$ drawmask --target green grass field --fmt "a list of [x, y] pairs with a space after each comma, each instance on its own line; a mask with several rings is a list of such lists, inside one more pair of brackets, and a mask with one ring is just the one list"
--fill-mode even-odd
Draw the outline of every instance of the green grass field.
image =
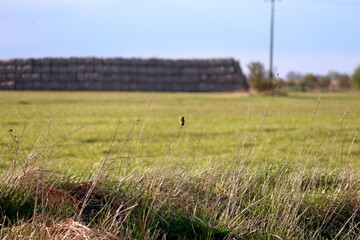
[[[52, 155], [52, 163], [67, 166], [71, 164], [74, 170], [87, 171], [97, 167], [106, 154], [116, 126], [120, 123], [119, 129], [112, 151], [115, 155], [121, 147], [120, 159], [131, 159], [128, 164], [135, 166], [151, 167], [164, 162], [182, 166], [193, 164], [199, 167], [209, 161], [219, 161], [228, 164], [246, 158], [263, 119], [264, 121], [249, 158], [256, 165], [266, 162], [298, 162], [306, 152], [311, 151], [312, 158], [318, 156], [321, 161], [310, 163], [322, 166], [346, 167], [350, 164], [360, 165], [356, 159], [360, 154], [358, 131], [359, 130], [360, 92], [332, 93], [291, 93], [287, 96], [278, 96], [269, 109], [268, 115], [264, 118], [267, 109], [272, 100], [273, 96], [252, 96], [230, 93], [145, 93], [101, 92], [4, 92], [0, 93], [0, 141], [2, 151], [10, 151], [7, 146], [15, 144], [7, 130], [12, 129], [14, 135], [22, 136], [20, 153], [30, 154], [39, 138], [48, 138], [41, 143], [43, 148], [60, 141]], [[179, 120], [181, 116], [186, 116], [186, 127], [180, 129]], [[2, 163], [3, 168], [10, 165], [12, 158]], [[316, 114], [314, 113], [320, 94], [321, 98]]]
[[[274, 96], [251, 95], [243, 93], [149, 93], [127, 92], [62, 92], [0, 91], [0, 219], [0, 238], [59, 239], [133, 239], [358, 239], [360, 232], [360, 135], [360, 92], [301, 93], [292, 91], [286, 95]], [[180, 127], [179, 120], [182, 115], [187, 119], [185, 127]]]

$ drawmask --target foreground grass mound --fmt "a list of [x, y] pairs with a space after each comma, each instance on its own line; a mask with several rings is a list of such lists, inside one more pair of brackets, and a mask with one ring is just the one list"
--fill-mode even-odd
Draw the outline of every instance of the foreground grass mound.
[[41, 168], [33, 168], [22, 171], [3, 173], [0, 196], [1, 238], [6, 239], [22, 238], [43, 239], [220, 239], [355, 239], [360, 235], [360, 183], [355, 172], [325, 172], [318, 169], [310, 173], [302, 169], [293, 169], [286, 166], [278, 166], [256, 171], [242, 168], [235, 171], [227, 171], [211, 169], [200, 172], [179, 171], [167, 172], [162, 169], [152, 169], [142, 173], [131, 173], [121, 176], [102, 175], [100, 179], [95, 175], [90, 177], [69, 175], [65, 177]]

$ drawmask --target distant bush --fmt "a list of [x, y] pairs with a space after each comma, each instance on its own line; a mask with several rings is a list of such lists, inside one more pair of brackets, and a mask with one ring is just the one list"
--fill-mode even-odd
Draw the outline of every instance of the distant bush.
[[360, 89], [360, 66], [358, 66], [355, 70], [353, 74], [351, 79], [352, 83], [355, 87]]
[[251, 62], [251, 63], [247, 65], [249, 69], [249, 76], [248, 78], [251, 88], [255, 89], [260, 92], [266, 91], [273, 90], [275, 85], [273, 79], [267, 78], [266, 76], [266, 72], [262, 63], [258, 62]]
[[349, 89], [351, 88], [351, 84], [350, 77], [346, 74], [343, 74], [339, 75], [338, 79], [339, 87], [343, 89]]
[[302, 90], [305, 90], [309, 88], [315, 88], [318, 84], [319, 80], [317, 76], [313, 74], [307, 74], [300, 80], [299, 85]]
[[309, 73], [305, 75], [291, 71], [287, 75], [287, 80], [283, 86], [283, 87], [287, 87], [294, 90], [308, 91], [315, 90], [343, 90], [351, 88], [351, 83], [350, 78], [347, 74], [343, 74], [335, 71], [331, 71], [327, 74], [322, 76], [313, 74], [314, 73]]

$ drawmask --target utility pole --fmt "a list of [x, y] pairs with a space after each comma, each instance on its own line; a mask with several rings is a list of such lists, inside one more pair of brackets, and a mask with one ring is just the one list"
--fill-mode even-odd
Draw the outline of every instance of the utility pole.
[[271, 0], [271, 17], [270, 34], [270, 61], [269, 78], [271, 78], [272, 79], [274, 75], [273, 74], [273, 54], [274, 32], [274, 20], [275, 4], [275, 0]]
[[270, 29], [271, 27], [270, 34], [270, 67], [269, 78], [272, 79], [273, 77], [273, 41], [274, 33], [273, 35], [274, 29], [274, 17], [275, 5], [275, 1], [273, 0], [271, 0], [271, 24]]

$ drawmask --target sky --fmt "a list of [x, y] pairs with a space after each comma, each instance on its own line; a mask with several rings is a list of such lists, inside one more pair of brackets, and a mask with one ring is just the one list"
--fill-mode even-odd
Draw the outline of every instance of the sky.
[[[254, 61], [260, 61], [269, 69], [271, 0], [255, 0], [14, 0], [8, 1], [2, 0], [0, 11], [0, 59], [39, 57], [100, 57], [183, 58], [224, 58], [231, 57], [237, 59], [245, 73], [249, 72], [246, 65]], [[304, 74], [311, 73], [324, 75], [330, 71], [352, 74], [355, 68], [360, 65], [360, 0], [283, 0], [275, 2], [274, 59], [274, 71], [284, 78], [290, 70]]]

